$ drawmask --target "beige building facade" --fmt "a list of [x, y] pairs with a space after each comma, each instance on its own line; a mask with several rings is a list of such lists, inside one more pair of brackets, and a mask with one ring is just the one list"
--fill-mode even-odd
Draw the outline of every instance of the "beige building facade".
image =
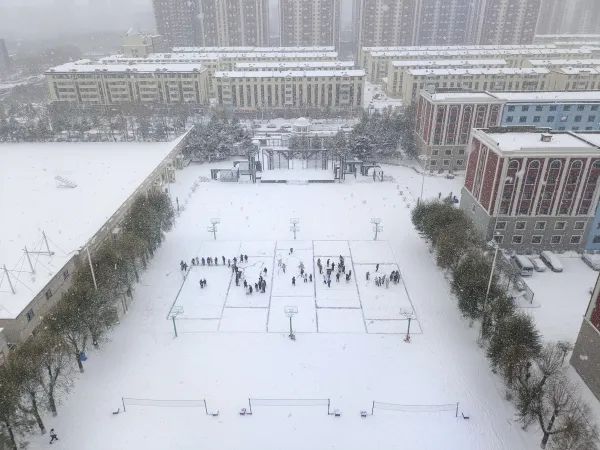
[[253, 111], [261, 109], [295, 109], [314, 108], [338, 110], [344, 110], [361, 107], [364, 94], [364, 70], [351, 70], [271, 71], [238, 71], [218, 72], [214, 75], [217, 92], [217, 101], [219, 106], [240, 111]]
[[340, 33], [340, 10], [341, 0], [279, 0], [280, 41], [282, 46], [333, 46], [339, 49]]

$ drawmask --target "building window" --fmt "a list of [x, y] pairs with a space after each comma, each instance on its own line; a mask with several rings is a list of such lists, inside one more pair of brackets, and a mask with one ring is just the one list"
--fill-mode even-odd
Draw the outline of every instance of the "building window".
[[599, 244], [600, 242], [600, 235], [595, 235], [593, 239], [593, 243], [595, 244]]
[[437, 166], [437, 162], [436, 160], [432, 160], [431, 162], [430, 160], [430, 166]]
[[574, 230], [583, 230], [585, 226], [585, 222], [580, 221], [576, 221], [574, 225]]
[[449, 166], [450, 164], [450, 160], [446, 159], [443, 160], [443, 165], [445, 166]]
[[583, 111], [585, 109], [585, 105], [578, 105], [577, 108], [578, 111]]
[[508, 107], [508, 111], [511, 112], [515, 111], [515, 106], [512, 105]]
[[514, 235], [512, 238], [512, 243], [515, 244], [521, 244], [523, 240], [523, 236], [521, 235]]
[[497, 221], [495, 226], [495, 230], [505, 230], [507, 225], [507, 222], [505, 221]]
[[537, 230], [545, 230], [546, 226], [546, 222], [544, 221], [539, 221], [535, 223], [534, 229]]
[[464, 164], [464, 160], [460, 159], [456, 161], [456, 165], [459, 166], [465, 165]]
[[560, 244], [562, 239], [562, 235], [553, 235], [551, 238], [551, 243], [552, 245], [556, 245]]
[[539, 105], [536, 106], [536, 111], [541, 111], [543, 110], [543, 106]]
[[533, 121], [533, 122], [537, 123], [540, 122], [541, 118], [541, 116], [534, 116]]
[[433, 156], [437, 156], [439, 154], [439, 150], [432, 150], [432, 154]]
[[555, 105], [551, 105], [549, 109], [551, 111], [557, 111], [557, 106]]
[[513, 116], [507, 116], [506, 121], [508, 123], [512, 123], [513, 121]]
[[529, 106], [522, 106], [521, 110], [524, 112], [525, 112], [529, 110]]
[[566, 227], [566, 222], [562, 221], [555, 223], [554, 230], [564, 230]]
[[51, 289], [49, 289], [45, 292], [45, 296], [48, 301], [52, 296], [53, 295]]
[[445, 150], [445, 155], [450, 155], [452, 154], [452, 150]]
[[26, 314], [26, 316], [29, 323], [33, 318], [34, 316], [34, 312], [33, 309], [30, 309]]
[[465, 150], [464, 149], [460, 149], [458, 152], [458, 155], [463, 155], [465, 154]]
[[525, 123], [527, 119], [527, 117], [525, 116], [520, 116], [519, 119], [519, 123]]
[[582, 116], [580, 115], [576, 115], [574, 121], [577, 122], [581, 122], [582, 118]]
[[563, 111], [570, 111], [571, 109], [571, 105], [566, 105], [563, 107]]
[[524, 221], [517, 221], [515, 224], [515, 230], [525, 230], [526, 228], [526, 222]]
[[594, 115], [589, 115], [588, 118], [588, 122], [595, 122], [596, 118], [596, 116]]
[[570, 240], [570, 244], [579, 244], [581, 242], [582, 236], [578, 235], [573, 235], [575, 236], [571, 236]]
[[551, 123], [554, 122], [555, 118], [554, 116], [548, 116], [547, 119], [547, 123]]
[[502, 244], [504, 237], [504, 235], [494, 235], [493, 240], [498, 244]]
[[599, 108], [598, 105], [592, 105], [591, 107], [591, 111], [598, 111]]
[[542, 243], [543, 237], [542, 235], [533, 235], [531, 241], [532, 244], [540, 244]]

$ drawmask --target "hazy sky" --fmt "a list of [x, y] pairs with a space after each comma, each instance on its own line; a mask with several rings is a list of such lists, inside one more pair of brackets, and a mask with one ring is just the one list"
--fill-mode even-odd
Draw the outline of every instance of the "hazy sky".
[[[84, 32], [107, 31], [115, 31], [124, 32], [131, 27], [147, 31], [153, 31], [155, 27], [152, 6], [152, 0], [0, 0], [0, 36], [13, 40], [21, 38], [40, 38], [55, 37], [59, 35], [78, 34]], [[351, 18], [352, 0], [342, 0], [342, 10], [343, 22], [348, 23]], [[278, 0], [269, 0], [271, 9], [276, 11]]]

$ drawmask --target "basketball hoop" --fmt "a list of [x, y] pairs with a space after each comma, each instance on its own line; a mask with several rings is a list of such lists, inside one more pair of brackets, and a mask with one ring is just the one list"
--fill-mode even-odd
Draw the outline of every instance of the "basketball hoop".
[[298, 307], [296, 306], [290, 305], [284, 307], [284, 312], [289, 319], [289, 335], [288, 337], [292, 340], [296, 340], [295, 335], [293, 331], [292, 320], [294, 316], [298, 313]]

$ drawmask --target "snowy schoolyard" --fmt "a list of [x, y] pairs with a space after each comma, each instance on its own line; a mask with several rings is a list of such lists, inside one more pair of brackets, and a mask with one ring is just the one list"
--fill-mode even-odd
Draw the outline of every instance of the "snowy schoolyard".
[[[47, 418], [49, 428], [54, 426], [61, 440], [52, 447], [67, 449], [251, 449], [255, 450], [358, 449], [538, 449], [540, 436], [533, 426], [525, 433], [514, 419], [514, 406], [505, 399], [503, 381], [491, 374], [484, 352], [476, 345], [477, 329], [461, 318], [443, 273], [438, 270], [426, 244], [416, 233], [410, 221], [410, 211], [420, 192], [422, 177], [409, 167], [383, 167], [396, 181], [316, 185], [246, 184], [206, 182], [211, 165], [191, 166], [178, 173], [170, 194], [179, 200], [181, 210], [174, 227], [144, 273], [128, 312], [99, 351], [89, 351], [85, 370], [62, 403], [57, 418]], [[253, 284], [266, 267], [266, 292], [247, 294], [243, 286], [236, 286], [232, 272], [221, 260], [248, 255], [243, 265], [244, 277]], [[460, 193], [461, 178], [425, 177], [425, 197]], [[316, 261], [338, 263], [340, 254], [353, 275], [325, 285]], [[219, 258], [219, 266], [193, 266], [185, 279], [178, 262], [209, 256]], [[373, 278], [377, 263], [382, 274], [400, 270], [401, 282], [376, 287]], [[296, 341], [287, 338], [289, 321], [283, 309], [293, 305], [299, 310], [294, 319]], [[166, 403], [146, 401], [144, 406], [127, 403], [123, 413], [122, 397], [174, 401]], [[290, 277], [298, 274], [300, 261], [314, 280], [305, 282], [298, 276], [294, 287]], [[372, 410], [373, 401], [402, 405], [444, 405], [387, 409], [383, 405]], [[384, 228], [375, 242], [370, 218], [379, 217]], [[240, 408], [249, 408], [248, 398], [276, 400], [254, 402], [252, 416], [240, 416]], [[30, 436], [31, 448], [47, 448], [47, 437]], [[211, 218], [220, 218], [216, 241], [207, 230]], [[298, 240], [293, 240], [289, 218], [299, 218]], [[404, 343], [408, 315], [412, 317], [411, 343]], [[176, 338], [168, 312], [178, 311]], [[327, 403], [341, 413], [340, 418], [328, 414]], [[455, 417], [457, 403], [469, 420]], [[209, 413], [219, 411], [216, 417], [205, 414], [204, 399]], [[208, 281], [204, 290], [199, 288], [199, 279]], [[285, 275], [279, 261], [286, 264]]]

